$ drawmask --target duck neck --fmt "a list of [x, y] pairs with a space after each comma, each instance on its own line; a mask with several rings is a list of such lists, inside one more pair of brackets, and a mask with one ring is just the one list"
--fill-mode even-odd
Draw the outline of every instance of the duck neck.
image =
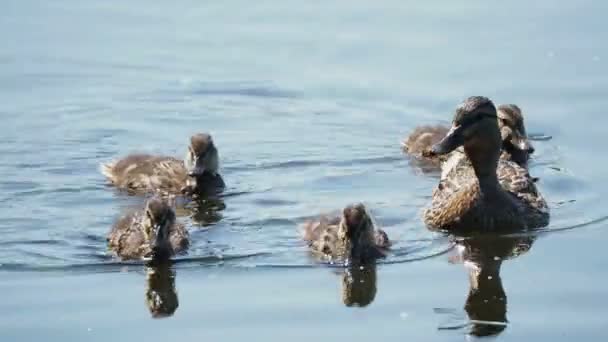
[[465, 153], [470, 160], [479, 183], [480, 189], [482, 193], [490, 195], [494, 193], [498, 192], [502, 189], [498, 181], [497, 173], [497, 169], [500, 152], [487, 146], [475, 144], [477, 145], [471, 146], [465, 145]]

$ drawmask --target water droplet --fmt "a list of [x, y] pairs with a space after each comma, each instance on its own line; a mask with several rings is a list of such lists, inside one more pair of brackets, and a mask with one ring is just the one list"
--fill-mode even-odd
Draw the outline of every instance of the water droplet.
[[401, 312], [399, 315], [402, 320], [406, 320], [408, 317], [409, 316], [408, 313], [404, 312]]
[[492, 276], [488, 276], [488, 280], [492, 280], [494, 278]]

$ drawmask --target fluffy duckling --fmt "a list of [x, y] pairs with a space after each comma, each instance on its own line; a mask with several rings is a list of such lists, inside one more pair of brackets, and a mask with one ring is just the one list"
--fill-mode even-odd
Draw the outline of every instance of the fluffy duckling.
[[535, 179], [530, 176], [527, 170], [514, 162], [500, 158], [502, 142], [495, 106], [487, 97], [475, 96], [467, 99], [457, 107], [452, 126], [444, 138], [423, 154], [431, 157], [448, 154], [460, 146], [464, 146], [464, 152], [470, 162], [458, 164], [445, 173], [433, 193], [431, 206], [424, 211], [423, 216], [425, 223], [432, 229], [467, 231], [501, 231], [522, 228], [533, 228], [546, 226], [550, 218], [546, 202], [536, 188]]
[[147, 258], [158, 261], [168, 260], [175, 255], [185, 252], [189, 245], [189, 235], [183, 224], [176, 222], [175, 212], [164, 200], [155, 197], [148, 200], [143, 210], [131, 212], [119, 219], [113, 227], [108, 237], [109, 248], [123, 260]]
[[186, 194], [190, 195], [222, 190], [225, 186], [221, 177], [218, 173], [219, 165], [219, 158], [218, 151], [213, 142], [211, 135], [204, 133], [200, 133], [191, 137], [186, 156], [183, 161], [172, 157], [143, 154], [133, 154], [116, 161], [101, 165], [101, 171], [113, 185], [121, 189], [132, 191], [136, 193], [155, 192], [163, 194]]
[[[527, 163], [530, 155], [535, 151], [528, 139], [525, 128], [524, 121], [521, 109], [516, 104], [504, 104], [497, 107], [497, 117], [502, 139], [502, 151], [501, 158], [514, 161], [523, 167], [527, 167]], [[448, 132], [449, 128], [441, 125], [424, 125], [416, 128], [402, 144], [404, 151], [413, 156], [427, 167], [435, 170], [439, 167], [445, 168], [445, 162], [449, 159], [448, 155], [433, 156], [423, 155], [424, 151], [429, 149], [435, 144], [439, 142]], [[460, 153], [459, 157], [464, 157], [463, 151], [458, 149], [451, 154]], [[448, 164], [447, 168], [451, 168], [453, 164]]]
[[350, 205], [343, 209], [341, 217], [335, 217], [329, 218], [325, 216], [316, 221], [305, 222], [303, 230], [304, 240], [308, 242], [311, 251], [323, 260], [333, 262], [343, 262], [347, 264], [355, 264], [373, 262], [376, 258], [385, 257], [385, 252], [390, 246], [390, 242], [386, 233], [379, 229], [375, 229], [371, 217], [363, 204]]

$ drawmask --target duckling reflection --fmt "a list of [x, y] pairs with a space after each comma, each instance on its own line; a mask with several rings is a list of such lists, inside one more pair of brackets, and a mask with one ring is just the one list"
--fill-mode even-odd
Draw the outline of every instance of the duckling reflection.
[[223, 217], [222, 213], [226, 206], [224, 200], [219, 197], [211, 197], [207, 198], [195, 198], [187, 207], [190, 217], [194, 223], [196, 223], [204, 227], [212, 225], [220, 221]]
[[358, 266], [350, 267], [344, 270], [341, 275], [342, 291], [342, 300], [345, 306], [350, 307], [365, 307], [372, 303], [376, 295], [377, 289], [376, 282], [377, 284], [376, 265], [374, 263], [363, 266]]
[[146, 303], [153, 318], [163, 318], [172, 316], [179, 306], [178, 297], [175, 288], [175, 272], [168, 261], [163, 263], [149, 264], [146, 267]]
[[505, 237], [494, 236], [490, 237], [479, 237], [457, 241], [459, 254], [456, 258], [461, 260], [468, 270], [470, 286], [468, 296], [464, 308], [470, 320], [470, 334], [476, 336], [488, 336], [500, 334], [506, 327], [507, 321], [507, 298], [500, 275], [501, 264], [505, 260], [515, 258], [527, 252], [531, 247], [534, 241], [534, 237]]

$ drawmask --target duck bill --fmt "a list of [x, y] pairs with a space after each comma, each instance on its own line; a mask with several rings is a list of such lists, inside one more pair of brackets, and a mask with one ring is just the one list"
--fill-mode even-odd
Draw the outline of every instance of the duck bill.
[[431, 153], [435, 155], [443, 155], [451, 152], [464, 144], [464, 140], [463, 129], [461, 125], [453, 125], [442, 140], [436, 144], [431, 147]]

